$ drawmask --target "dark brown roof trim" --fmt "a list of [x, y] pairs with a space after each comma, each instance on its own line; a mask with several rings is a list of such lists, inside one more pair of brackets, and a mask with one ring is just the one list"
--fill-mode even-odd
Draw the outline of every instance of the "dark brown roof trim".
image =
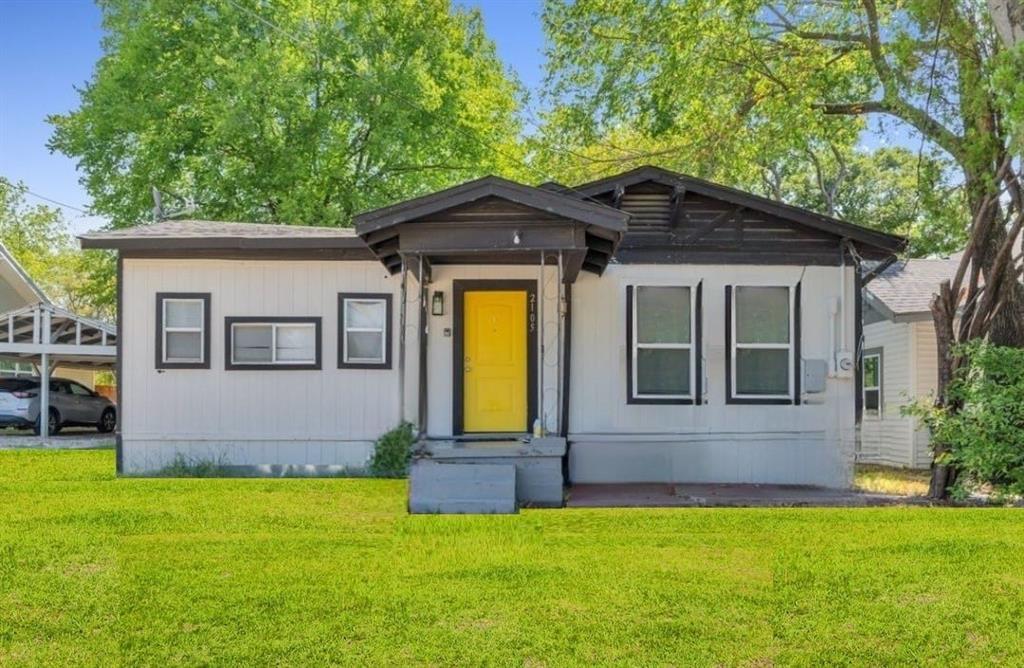
[[357, 237], [326, 236], [322, 237], [285, 237], [265, 238], [243, 237], [141, 237], [123, 238], [82, 236], [80, 240], [82, 249], [151, 250], [179, 250], [222, 249], [247, 250], [354, 249], [366, 249], [364, 242]]
[[122, 250], [120, 256], [127, 259], [212, 259], [235, 260], [276, 260], [299, 261], [376, 261], [375, 257], [366, 246], [361, 248], [321, 249], [233, 249], [201, 248], [191, 249], [159, 248], [136, 250]]
[[893, 253], [904, 250], [908, 242], [906, 238], [872, 230], [828, 216], [690, 176], [653, 166], [643, 166], [627, 172], [577, 186], [566, 192], [566, 196], [595, 196], [640, 183], [650, 181], [673, 187], [679, 186], [693, 192], [757, 210], [861, 243], [872, 245]]
[[372, 232], [490, 196], [494, 196], [581, 222], [606, 228], [618, 232], [626, 231], [629, 214], [604, 205], [580, 200], [575, 197], [521, 184], [495, 176], [488, 176], [458, 186], [357, 215], [355, 221], [357, 234], [364, 236]]

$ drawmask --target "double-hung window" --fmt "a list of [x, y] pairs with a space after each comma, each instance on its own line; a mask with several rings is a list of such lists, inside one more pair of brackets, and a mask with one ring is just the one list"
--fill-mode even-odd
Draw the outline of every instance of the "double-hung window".
[[727, 376], [729, 386], [727, 399], [734, 403], [791, 403], [795, 394], [794, 362], [796, 355], [794, 343], [796, 339], [794, 312], [794, 295], [798, 289], [787, 286], [737, 286], [727, 289], [727, 335], [730, 340]]
[[272, 318], [250, 317], [230, 317], [225, 319], [227, 356], [226, 368], [235, 370], [254, 369], [321, 369], [320, 351], [321, 331], [321, 319], [312, 317], [286, 317]]
[[862, 364], [862, 375], [863, 407], [865, 416], [880, 419], [884, 413], [884, 409], [882, 393], [882, 354], [880, 348], [865, 352]]
[[627, 373], [628, 403], [691, 403], [699, 394], [698, 384], [699, 364], [699, 326], [695, 330], [694, 323], [698, 319], [699, 287], [695, 290], [689, 286], [661, 285], [627, 286], [629, 358]]
[[209, 339], [210, 293], [158, 293], [156, 304], [157, 314], [156, 367], [160, 369], [173, 368], [209, 368]]
[[391, 295], [383, 293], [340, 293], [339, 298], [339, 323], [338, 368], [388, 369], [391, 365]]

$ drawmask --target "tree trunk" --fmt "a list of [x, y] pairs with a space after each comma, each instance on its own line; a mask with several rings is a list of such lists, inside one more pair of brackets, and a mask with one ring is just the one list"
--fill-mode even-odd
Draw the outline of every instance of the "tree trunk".
[[[947, 391], [953, 375], [954, 361], [952, 354], [954, 343], [954, 316], [956, 312], [956, 298], [951, 292], [949, 282], [945, 281], [940, 288], [940, 294], [934, 298], [931, 308], [936, 336], [938, 372], [935, 405], [941, 409], [947, 406]], [[955, 473], [949, 465], [938, 463], [949, 450], [948, 445], [933, 439], [931, 445], [933, 452], [933, 459], [928, 496], [934, 500], [948, 499], [949, 489], [955, 477]]]

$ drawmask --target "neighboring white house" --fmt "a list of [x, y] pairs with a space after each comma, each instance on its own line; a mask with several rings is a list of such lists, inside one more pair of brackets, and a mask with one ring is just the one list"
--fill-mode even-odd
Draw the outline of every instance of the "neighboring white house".
[[850, 485], [855, 451], [857, 382], [854, 371], [859, 278], [854, 260], [888, 261], [906, 245], [902, 239], [665, 170], [644, 168], [573, 188], [550, 184], [535, 188], [492, 176], [358, 216], [354, 229], [189, 221], [167, 222], [84, 235], [82, 247], [118, 250], [122, 361], [119, 471], [153, 472], [177, 457], [209, 458], [257, 472], [283, 467], [318, 472], [365, 465], [376, 438], [405, 419], [415, 424], [425, 446], [442, 442], [486, 458], [490, 441], [505, 441], [508, 456], [527, 456], [535, 425], [546, 433], [545, 448], [564, 458], [568, 482], [733, 482]]
[[863, 403], [859, 461], [912, 468], [928, 468], [932, 462], [928, 430], [915, 418], [903, 416], [900, 410], [917, 398], [923, 398], [934, 393], [937, 383], [937, 350], [930, 303], [941, 281], [952, 278], [959, 263], [959, 255], [950, 258], [934, 259], [914, 259], [892, 265], [865, 287], [862, 369]]

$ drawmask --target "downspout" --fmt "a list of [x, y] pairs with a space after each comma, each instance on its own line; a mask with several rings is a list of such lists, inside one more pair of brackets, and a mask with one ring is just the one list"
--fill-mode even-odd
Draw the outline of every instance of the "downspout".
[[561, 369], [563, 361], [561, 344], [563, 335], [563, 323], [564, 311], [562, 278], [563, 268], [563, 254], [559, 249], [558, 258], [556, 291], [557, 305], [556, 319], [557, 329], [556, 344], [557, 370], [558, 374], [556, 378], [556, 409], [558, 434], [561, 432], [564, 418], [561, 400], [563, 390]]
[[418, 395], [418, 432], [421, 437], [425, 437], [427, 432], [427, 350], [429, 335], [429, 327], [427, 317], [427, 290], [425, 282], [424, 259], [423, 255], [419, 253], [418, 257], [419, 293], [419, 324], [420, 328], [419, 335], [419, 372]]

